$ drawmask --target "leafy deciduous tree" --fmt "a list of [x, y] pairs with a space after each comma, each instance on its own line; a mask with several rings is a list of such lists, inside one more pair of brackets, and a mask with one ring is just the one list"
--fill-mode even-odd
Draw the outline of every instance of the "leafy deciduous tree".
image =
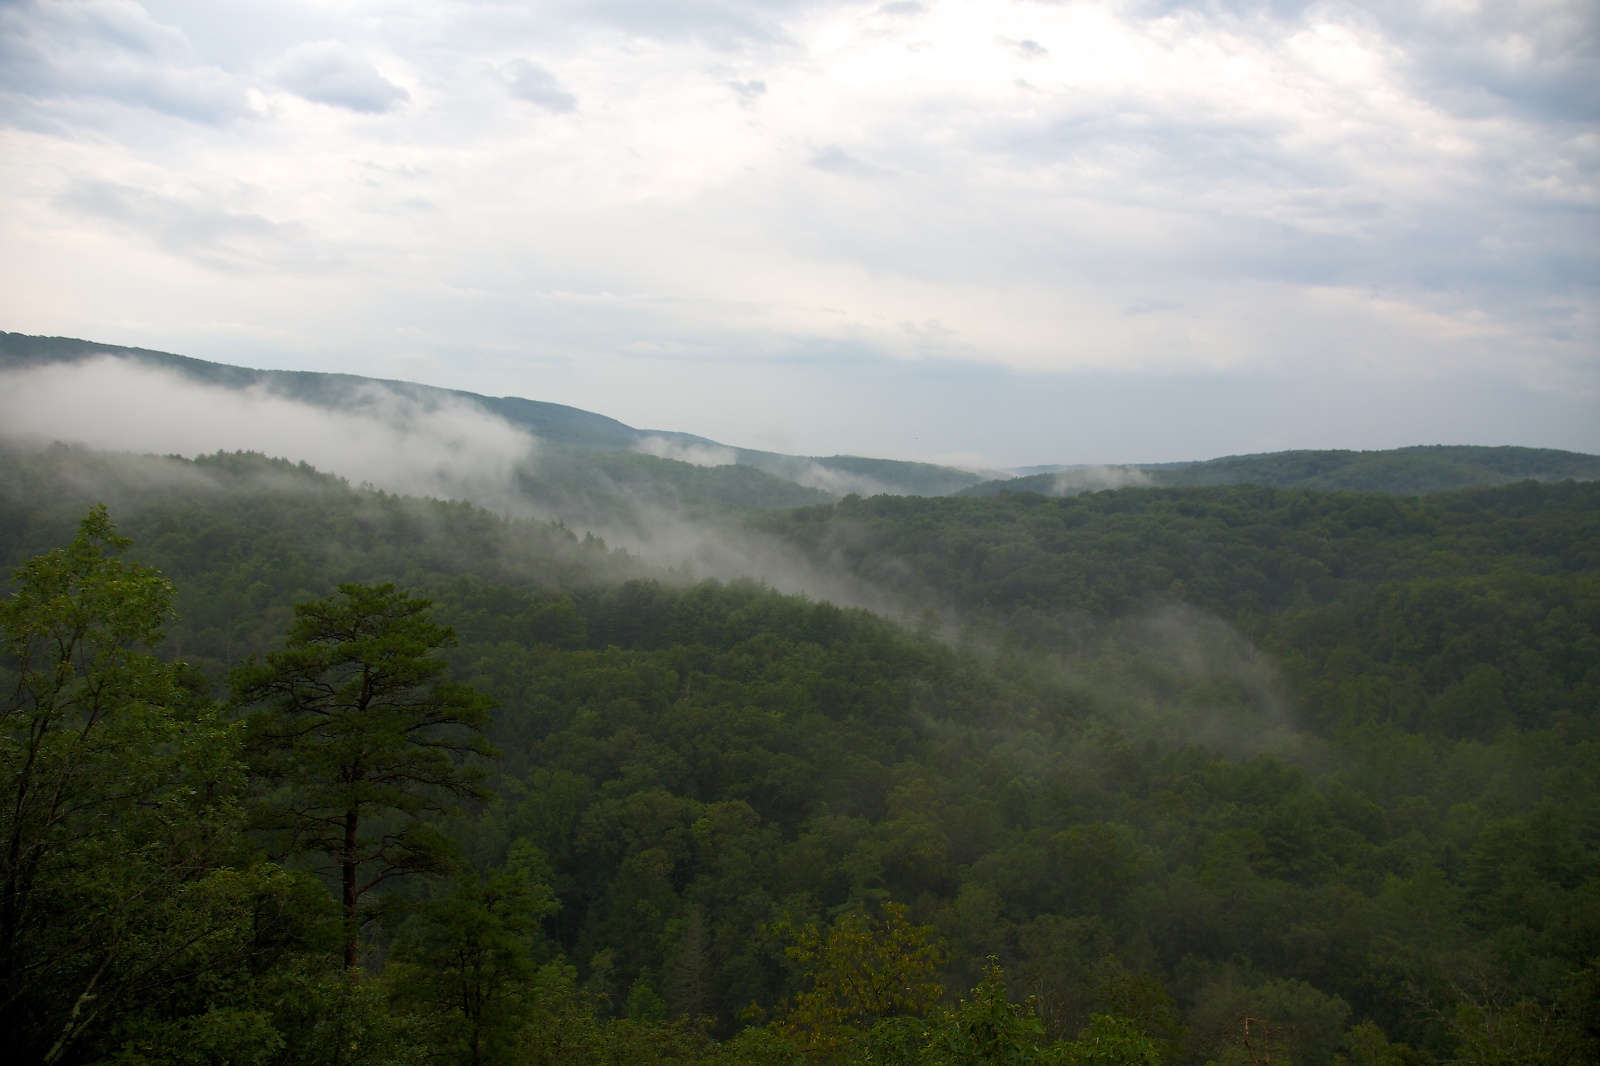
[[10, 1052], [48, 1063], [61, 1060], [93, 1031], [113, 1030], [143, 996], [237, 959], [248, 947], [239, 925], [263, 879], [222, 864], [237, 837], [237, 794], [243, 780], [234, 737], [182, 684], [183, 666], [161, 662], [151, 653], [171, 612], [172, 588], [152, 568], [120, 558], [131, 542], [117, 534], [103, 506], [84, 518], [71, 545], [33, 558], [14, 574], [16, 593], [0, 605], [0, 665], [8, 691], [0, 708], [0, 1024]]
[[945, 992], [936, 975], [946, 956], [929, 927], [912, 924], [903, 905], [885, 902], [878, 917], [856, 909], [844, 914], [825, 933], [814, 922], [803, 925], [781, 924], [777, 931], [793, 941], [785, 952], [801, 966], [810, 984], [778, 1023], [779, 1030], [796, 1035], [803, 1046], [827, 1059], [847, 1050], [856, 1037], [884, 1018], [926, 1015]]

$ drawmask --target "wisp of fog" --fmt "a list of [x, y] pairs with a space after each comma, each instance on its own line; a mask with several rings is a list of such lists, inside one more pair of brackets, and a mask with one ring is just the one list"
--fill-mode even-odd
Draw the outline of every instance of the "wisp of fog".
[[648, 436], [639, 441], [634, 450], [654, 457], [679, 461], [702, 467], [737, 465], [738, 458], [734, 450], [725, 446], [689, 441], [684, 441], [658, 436]]

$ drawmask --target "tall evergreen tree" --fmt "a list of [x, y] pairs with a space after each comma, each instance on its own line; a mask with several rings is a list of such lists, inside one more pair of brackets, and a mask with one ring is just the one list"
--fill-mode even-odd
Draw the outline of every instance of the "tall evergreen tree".
[[688, 907], [684, 917], [682, 930], [667, 960], [666, 969], [666, 1002], [673, 1017], [697, 1019], [710, 1014], [713, 1006], [711, 938], [702, 908], [696, 905]]
[[487, 725], [491, 701], [467, 685], [448, 679], [446, 663], [434, 653], [455, 643], [454, 632], [430, 620], [431, 602], [384, 585], [341, 584], [337, 597], [299, 605], [283, 650], [233, 671], [233, 694], [236, 705], [255, 709], [247, 721], [247, 747], [252, 771], [265, 786], [257, 810], [257, 826], [277, 834], [281, 853], [314, 856], [339, 885], [345, 928], [345, 967], [357, 968], [365, 897], [388, 879], [409, 873], [438, 874], [452, 866], [450, 844], [421, 815], [448, 809], [454, 799], [484, 796], [483, 771], [472, 759], [495, 755], [480, 731]]

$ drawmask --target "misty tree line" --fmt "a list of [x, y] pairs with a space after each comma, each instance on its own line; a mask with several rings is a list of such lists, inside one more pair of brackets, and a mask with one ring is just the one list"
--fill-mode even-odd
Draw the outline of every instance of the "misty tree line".
[[[1558, 485], [1460, 502], [1405, 503], [1389, 528], [1365, 496], [1111, 493], [1074, 501], [959, 501], [990, 510], [930, 521], [943, 502], [863, 501], [792, 515], [822, 551], [869, 572], [896, 542], [908, 573], [967, 607], [968, 631], [945, 635], [744, 585], [675, 582], [556, 527], [508, 522], [469, 508], [356, 492], [311, 472], [242, 456], [184, 465], [207, 489], [142, 487], [111, 503], [134, 540], [115, 588], [135, 595], [101, 680], [72, 689], [137, 710], [73, 766], [83, 782], [123, 782], [57, 824], [87, 826], [34, 884], [39, 949], [73, 979], [8, 979], [6, 1007], [41, 1059], [81, 1023], [52, 1061], [875, 1062], [1118, 1061], [1323, 1063], [1585, 1061], [1595, 1048], [1596, 783], [1593, 507]], [[353, 910], [319, 781], [353, 776], [284, 742], [339, 748], [347, 739], [284, 728], [312, 707], [285, 680], [335, 669], [314, 631], [371, 595], [410, 617], [417, 690], [458, 701], [435, 722], [415, 793], [377, 793], [356, 831], [377, 834]], [[1052, 617], [1027, 597], [1057, 556], [1066, 573], [1148, 589], [1255, 633], [1280, 673], [1246, 676], [1222, 622], [1194, 622], [1179, 651], [1222, 666], [1185, 667], [1140, 611]], [[0, 545], [18, 563], [70, 540], [81, 503], [29, 487], [81, 483], [98, 457], [56, 457], [11, 467], [0, 516]], [[24, 615], [21, 577], [8, 604], [8, 641], [49, 614]], [[1273, 717], [1279, 695], [1307, 711], [1309, 730]], [[1328, 579], [1307, 581], [1296, 558], [1324, 559]], [[1198, 715], [1218, 730], [1200, 738], [1173, 726]], [[157, 563], [177, 587], [168, 588], [128, 558]], [[1047, 642], [1073, 642], [1065, 664]]]

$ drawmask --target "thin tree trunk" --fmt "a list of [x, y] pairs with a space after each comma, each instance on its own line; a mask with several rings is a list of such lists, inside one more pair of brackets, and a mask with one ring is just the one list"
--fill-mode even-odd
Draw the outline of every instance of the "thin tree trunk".
[[357, 850], [358, 812], [352, 808], [346, 812], [344, 851], [342, 869], [343, 906], [346, 929], [345, 968], [353, 972], [359, 964], [357, 913], [356, 856]]
[[113, 956], [108, 952], [103, 958], [101, 964], [91, 977], [85, 989], [76, 1000], [61, 1034], [42, 1060], [44, 1066], [50, 1066], [60, 1060], [71, 1042], [78, 1037], [98, 1013], [98, 1007], [81, 1021], [79, 1020], [85, 1006], [95, 998], [94, 990], [110, 963]]

